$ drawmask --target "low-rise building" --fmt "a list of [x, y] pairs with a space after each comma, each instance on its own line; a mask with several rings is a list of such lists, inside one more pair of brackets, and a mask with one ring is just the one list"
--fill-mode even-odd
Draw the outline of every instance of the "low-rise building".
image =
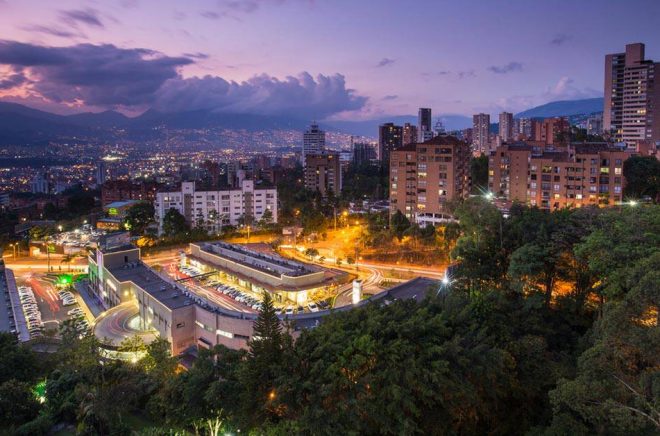
[[614, 147], [604, 143], [574, 144], [568, 147], [548, 149], [544, 147], [536, 147], [526, 143], [503, 144], [489, 156], [489, 188], [496, 196], [545, 209], [558, 209], [566, 207], [579, 207], [589, 205], [607, 206], [622, 202], [625, 183], [623, 175], [623, 162], [632, 154], [619, 147]]
[[[259, 313], [232, 310], [222, 307], [200, 294], [195, 292], [161, 272], [157, 272], [142, 262], [139, 249], [129, 244], [127, 235], [119, 233], [106, 237], [94, 253], [88, 257], [90, 291], [99, 298], [107, 309], [123, 304], [135, 304], [142, 329], [152, 331], [170, 342], [172, 355], [179, 355], [195, 349], [208, 348], [221, 344], [232, 349], [245, 349], [253, 335], [253, 324]], [[241, 275], [247, 273], [244, 279], [256, 284], [258, 279], [275, 287], [284, 286], [287, 290], [293, 287], [304, 288], [315, 284], [322, 269], [288, 260], [281, 261], [274, 257], [251, 252], [239, 246], [215, 243], [190, 245], [193, 252], [191, 256], [206, 262], [208, 266]], [[418, 278], [364, 300], [333, 310], [342, 311], [377, 301], [390, 302], [396, 299], [413, 298], [420, 302], [429, 291], [438, 291], [439, 281]], [[293, 324], [293, 335], [297, 336], [301, 329], [316, 327], [332, 311], [324, 310], [317, 312], [280, 316], [283, 321], [286, 316]]]
[[256, 187], [253, 180], [243, 180], [240, 188], [236, 188], [213, 191], [196, 191], [195, 182], [182, 182], [180, 191], [160, 192], [156, 195], [155, 212], [160, 234], [162, 233], [164, 216], [171, 209], [175, 209], [185, 217], [187, 223], [192, 226], [202, 226], [210, 232], [219, 232], [223, 226], [255, 223], [262, 219], [265, 213], [269, 211], [273, 222], [277, 222], [277, 190], [273, 187]]

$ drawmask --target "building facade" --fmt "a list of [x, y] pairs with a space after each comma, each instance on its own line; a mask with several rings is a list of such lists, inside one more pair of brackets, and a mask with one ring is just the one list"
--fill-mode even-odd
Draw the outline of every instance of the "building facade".
[[376, 160], [376, 152], [375, 148], [372, 144], [366, 143], [354, 143], [352, 147], [352, 161], [354, 165], [359, 166], [363, 165], [367, 165]]
[[379, 126], [378, 158], [383, 164], [388, 164], [391, 151], [403, 146], [403, 128], [392, 123], [386, 123]]
[[417, 142], [418, 138], [418, 131], [417, 126], [409, 123], [405, 123], [403, 127], [403, 133], [402, 145], [406, 145], [408, 144]]
[[501, 142], [510, 142], [513, 138], [513, 132], [514, 134], [513, 126], [514, 124], [513, 113], [503, 112], [499, 116], [499, 134]]
[[467, 197], [470, 192], [469, 164], [471, 155], [470, 145], [452, 136], [439, 136], [423, 143], [410, 144], [392, 152], [390, 166], [390, 213], [393, 214], [399, 211], [412, 221], [422, 225], [429, 223], [434, 224], [444, 223], [447, 218], [446, 202]]
[[101, 188], [102, 205], [106, 205], [115, 202], [133, 200], [154, 202], [158, 191], [161, 185], [155, 182], [136, 182], [124, 180], [110, 180], [105, 182]]
[[629, 148], [634, 148], [639, 141], [648, 140], [653, 142], [660, 141], [660, 85], [656, 76], [660, 70], [660, 63], [645, 59], [645, 45], [640, 43], [626, 45], [625, 52], [605, 55], [605, 77], [603, 127], [605, 132], [610, 132], [616, 141], [625, 142]]
[[579, 207], [589, 205], [607, 206], [622, 202], [625, 183], [623, 176], [623, 163], [631, 154], [625, 150], [602, 143], [594, 144], [574, 144], [565, 148], [548, 150], [544, 147], [533, 146], [527, 143], [503, 144], [489, 156], [489, 189], [498, 197], [546, 209], [560, 209], [566, 207]]
[[319, 191], [323, 197], [327, 197], [331, 191], [336, 195], [341, 194], [343, 179], [340, 156], [338, 152], [324, 152], [322, 153], [308, 154], [306, 157], [306, 162], [304, 170], [304, 180], [306, 188], [313, 191]]
[[489, 140], [490, 118], [489, 114], [480, 113], [473, 115], [473, 122], [472, 137], [473, 151], [476, 153], [488, 153], [489, 149]]
[[183, 215], [190, 226], [201, 226], [214, 233], [219, 232], [223, 226], [255, 223], [262, 219], [265, 213], [269, 210], [272, 222], [277, 222], [277, 188], [267, 188], [255, 187], [253, 180], [243, 180], [241, 188], [213, 191], [196, 191], [194, 182], [182, 182], [180, 191], [171, 192], [159, 192], [156, 197], [155, 206], [156, 219], [159, 226], [159, 234], [163, 232], [163, 220], [169, 209], [174, 209]]
[[303, 167], [305, 164], [305, 158], [308, 153], [317, 153], [321, 152], [325, 150], [325, 132], [319, 128], [318, 124], [313, 123], [308, 130], [304, 132], [303, 137], [302, 159]]
[[417, 127], [418, 133], [417, 142], [424, 142], [433, 138], [432, 113], [431, 108], [419, 108], [418, 113], [418, 125]]

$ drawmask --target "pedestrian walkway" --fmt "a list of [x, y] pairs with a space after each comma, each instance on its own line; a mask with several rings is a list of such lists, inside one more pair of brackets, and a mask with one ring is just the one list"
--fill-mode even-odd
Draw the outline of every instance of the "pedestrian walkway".
[[88, 282], [85, 280], [74, 283], [74, 287], [84, 302], [84, 305], [80, 305], [87, 314], [91, 321], [92, 320], [96, 319], [105, 309], [102, 304], [95, 295], [92, 294], [89, 290]]

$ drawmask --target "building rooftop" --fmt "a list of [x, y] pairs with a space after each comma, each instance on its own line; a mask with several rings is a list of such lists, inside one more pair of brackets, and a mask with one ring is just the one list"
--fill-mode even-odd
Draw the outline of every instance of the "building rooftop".
[[204, 243], [199, 245], [201, 250], [219, 256], [277, 277], [284, 275], [291, 277], [297, 277], [322, 271], [322, 269], [312, 265], [285, 258], [276, 254], [269, 254], [252, 250], [238, 245], [221, 242], [215, 242], [211, 243]]
[[124, 200], [122, 201], [116, 201], [108, 204], [104, 206], [106, 209], [111, 208], [121, 208], [134, 205], [139, 203], [142, 201], [136, 200]]
[[193, 304], [193, 301], [189, 299], [181, 288], [171, 282], [166, 280], [140, 261], [135, 261], [115, 268], [109, 269], [110, 273], [118, 280], [122, 282], [130, 281], [167, 307], [172, 310]]
[[467, 145], [467, 143], [461, 140], [454, 136], [448, 135], [438, 135], [420, 144], [427, 145]]

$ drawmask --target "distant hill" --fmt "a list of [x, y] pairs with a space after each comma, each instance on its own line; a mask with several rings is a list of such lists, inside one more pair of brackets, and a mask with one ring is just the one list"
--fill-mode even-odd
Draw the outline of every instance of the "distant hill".
[[567, 116], [596, 113], [603, 111], [604, 99], [601, 97], [588, 99], [559, 101], [551, 102], [526, 110], [515, 115], [516, 118], [540, 118], [560, 116]]
[[[401, 115], [399, 116], [384, 117], [375, 119], [358, 121], [328, 121], [320, 123], [322, 128], [330, 131], [334, 130], [354, 135], [376, 137], [378, 136], [378, 126], [385, 123], [391, 122], [397, 125], [402, 125], [406, 123], [417, 125], [417, 117], [412, 115]], [[472, 118], [461, 115], [448, 114], [433, 117], [433, 122], [440, 118], [446, 130], [461, 130], [472, 126]]]
[[[133, 139], [140, 140], [155, 134], [154, 127], [168, 127], [174, 129], [202, 129], [215, 128], [252, 131], [283, 130], [303, 131], [309, 124], [310, 120], [295, 119], [285, 116], [271, 116], [252, 114], [234, 114], [220, 113], [209, 110], [202, 110], [172, 113], [164, 113], [153, 110], [149, 110], [139, 116], [131, 118], [114, 111], [95, 113], [90, 112], [71, 115], [59, 115], [35, 109], [15, 103], [0, 102], [0, 144], [23, 144], [27, 145], [44, 144], [57, 137], [83, 137], [88, 136], [113, 138], [115, 134], [112, 128], [121, 128]], [[571, 116], [601, 112], [603, 107], [603, 98], [551, 102], [516, 114], [516, 117], [524, 117], [539, 118], [557, 116]], [[327, 121], [319, 123], [324, 130], [376, 138], [378, 134], [378, 126], [389, 121], [401, 126], [406, 122], [417, 125], [417, 117], [413, 115], [402, 115], [357, 121]], [[440, 117], [447, 131], [464, 129], [472, 126], [472, 118], [464, 115], [447, 114], [434, 117], [434, 122]]]

